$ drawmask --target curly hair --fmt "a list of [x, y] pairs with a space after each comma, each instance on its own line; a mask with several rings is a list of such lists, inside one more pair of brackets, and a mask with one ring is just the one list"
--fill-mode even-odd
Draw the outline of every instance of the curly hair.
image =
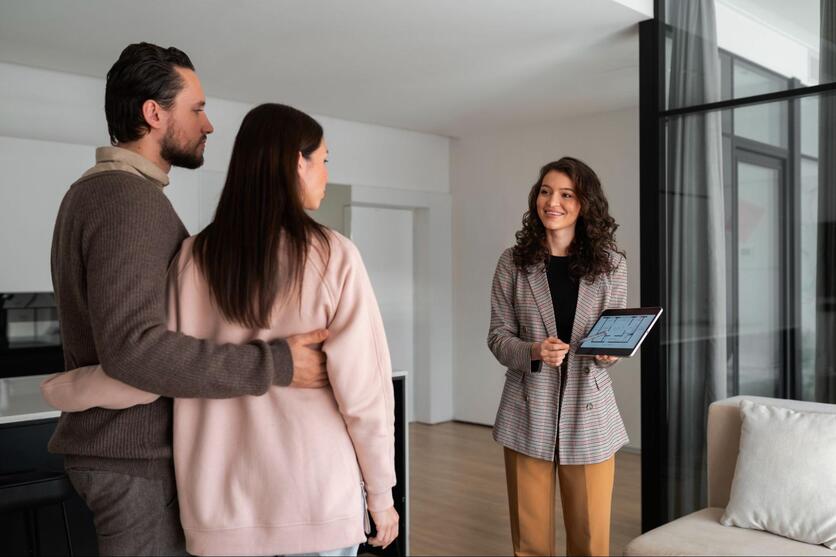
[[546, 231], [537, 211], [537, 201], [544, 176], [553, 171], [566, 175], [574, 184], [580, 204], [580, 214], [575, 225], [575, 236], [568, 249], [570, 274], [577, 280], [582, 279], [592, 282], [597, 276], [612, 272], [618, 264], [610, 258], [611, 251], [625, 256], [616, 246], [615, 233], [618, 225], [609, 213], [608, 203], [597, 175], [590, 167], [580, 160], [570, 157], [565, 157], [542, 166], [537, 182], [532, 186], [528, 198], [528, 209], [523, 216], [521, 229], [515, 233], [516, 243], [513, 249], [513, 261], [518, 268], [536, 269], [538, 264], [545, 266], [550, 254], [546, 238]]

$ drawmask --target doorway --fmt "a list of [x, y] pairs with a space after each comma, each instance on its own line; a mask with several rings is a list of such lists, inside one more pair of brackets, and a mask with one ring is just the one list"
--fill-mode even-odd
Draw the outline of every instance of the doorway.
[[409, 398], [407, 412], [408, 421], [414, 421], [414, 403], [415, 391], [413, 387], [415, 371], [414, 338], [415, 329], [414, 284], [414, 216], [412, 210], [395, 208], [351, 205], [347, 207], [350, 237], [361, 253], [373, 287], [383, 319], [394, 371], [407, 370], [407, 390]]

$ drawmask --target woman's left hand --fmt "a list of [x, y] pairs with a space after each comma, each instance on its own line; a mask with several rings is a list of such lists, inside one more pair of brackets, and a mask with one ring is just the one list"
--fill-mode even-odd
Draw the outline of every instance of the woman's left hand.
[[605, 365], [616, 363], [620, 358], [615, 356], [601, 355], [596, 355], [595, 358], [596, 362], [600, 365], [607, 364]]

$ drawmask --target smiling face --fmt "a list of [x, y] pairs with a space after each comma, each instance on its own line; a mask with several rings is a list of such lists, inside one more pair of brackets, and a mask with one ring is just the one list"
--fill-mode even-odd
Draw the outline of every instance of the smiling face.
[[308, 210], [314, 210], [318, 209], [325, 195], [326, 186], [328, 181], [328, 171], [327, 167], [328, 157], [327, 144], [323, 138], [318, 148], [306, 157], [299, 152], [299, 160], [298, 173], [303, 207]]
[[581, 207], [574, 184], [566, 174], [556, 171], [549, 171], [542, 179], [536, 202], [537, 213], [547, 232], [574, 228], [580, 214]]

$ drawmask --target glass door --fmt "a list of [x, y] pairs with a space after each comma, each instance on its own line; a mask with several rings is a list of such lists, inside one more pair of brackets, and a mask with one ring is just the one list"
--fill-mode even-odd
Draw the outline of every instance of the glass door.
[[786, 359], [784, 333], [787, 329], [785, 299], [787, 259], [786, 247], [787, 223], [787, 210], [792, 202], [786, 187], [784, 162], [780, 159], [737, 149], [735, 153], [735, 173], [733, 205], [728, 212], [734, 221], [732, 232], [728, 237], [733, 279], [731, 302], [730, 340], [728, 344], [732, 363], [732, 393], [774, 397], [785, 396], [782, 370]]

